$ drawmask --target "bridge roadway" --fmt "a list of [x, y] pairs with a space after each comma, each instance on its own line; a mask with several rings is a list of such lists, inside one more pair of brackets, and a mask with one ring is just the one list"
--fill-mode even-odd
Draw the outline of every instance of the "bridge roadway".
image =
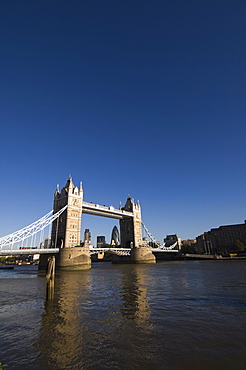
[[106, 207], [108, 206], [102, 206], [102, 205], [85, 202], [83, 200], [82, 207], [82, 213], [87, 214], [94, 215], [111, 218], [118, 219], [123, 219], [123, 217], [133, 217], [133, 213], [124, 210], [116, 209], [112, 206]]
[[[0, 256], [22, 255], [46, 254], [55, 254], [59, 253], [59, 248], [38, 249], [34, 249], [30, 248], [31, 249], [16, 249], [18, 250], [4, 249], [0, 250]], [[105, 252], [109, 252], [121, 255], [125, 255], [130, 254], [130, 248], [96, 248], [90, 247], [90, 252], [91, 256], [93, 254]], [[152, 248], [153, 253], [154, 252], [164, 252], [175, 253], [180, 252], [177, 250], [171, 250], [156, 248]]]

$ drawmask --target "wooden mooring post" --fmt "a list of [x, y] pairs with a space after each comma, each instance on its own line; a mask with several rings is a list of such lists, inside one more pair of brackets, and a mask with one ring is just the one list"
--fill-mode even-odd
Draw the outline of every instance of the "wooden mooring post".
[[49, 257], [47, 262], [46, 277], [46, 300], [52, 300], [54, 297], [54, 290], [55, 272], [55, 256], [50, 256], [52, 257]]

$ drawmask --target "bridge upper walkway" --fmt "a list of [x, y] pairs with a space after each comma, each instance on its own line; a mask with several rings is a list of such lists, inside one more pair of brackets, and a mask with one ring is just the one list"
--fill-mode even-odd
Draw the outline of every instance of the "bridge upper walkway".
[[82, 206], [82, 213], [100, 216], [106, 217], [108, 218], [121, 219], [124, 217], [133, 217], [133, 213], [125, 211], [126, 210], [116, 209], [112, 206], [109, 206], [109, 207], [97, 204], [95, 204], [83, 201]]

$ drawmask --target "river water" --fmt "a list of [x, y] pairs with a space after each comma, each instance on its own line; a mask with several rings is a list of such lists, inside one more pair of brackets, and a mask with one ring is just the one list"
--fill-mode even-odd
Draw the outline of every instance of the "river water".
[[56, 272], [54, 300], [46, 302], [46, 285], [44, 272], [38, 272], [36, 266], [17, 266], [12, 271], [0, 270], [0, 292], [1, 296], [0, 317], [0, 363], [9, 365], [6, 369], [26, 370], [95, 369], [132, 369], [150, 370], [154, 369], [177, 370], [181, 369], [194, 370], [231, 370], [246, 369], [246, 261], [221, 261], [183, 261], [141, 265], [113, 265], [109, 263], [94, 263], [91, 270], [72, 272]]

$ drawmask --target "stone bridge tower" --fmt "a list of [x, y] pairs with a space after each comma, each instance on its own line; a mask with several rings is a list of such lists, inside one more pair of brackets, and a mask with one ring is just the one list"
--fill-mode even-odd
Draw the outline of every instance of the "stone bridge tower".
[[121, 244], [123, 248], [137, 247], [141, 246], [142, 242], [142, 228], [141, 211], [141, 207], [139, 203], [135, 204], [133, 199], [129, 196], [128, 197], [125, 205], [122, 209], [126, 211], [131, 212], [133, 213], [133, 217], [124, 217], [120, 221], [120, 226]]
[[74, 269], [87, 269], [91, 267], [90, 251], [88, 247], [81, 247], [80, 237], [81, 233], [81, 221], [83, 196], [82, 182], [79, 188], [74, 185], [70, 175], [66, 184], [60, 192], [57, 187], [54, 197], [54, 201], [53, 212], [55, 213], [67, 205], [67, 209], [63, 212], [59, 218], [53, 222], [51, 237], [52, 246], [60, 249], [57, 261], [57, 268]]
[[65, 248], [69, 247], [80, 246], [81, 222], [83, 195], [82, 183], [80, 183], [80, 188], [76, 187], [73, 183], [71, 175], [67, 181], [66, 185], [59, 192], [58, 186], [54, 195], [54, 199], [53, 212], [56, 213], [66, 205], [68, 205], [67, 209], [62, 213], [58, 220], [59, 221], [55, 220], [52, 226], [51, 242], [54, 247], [61, 248]]

